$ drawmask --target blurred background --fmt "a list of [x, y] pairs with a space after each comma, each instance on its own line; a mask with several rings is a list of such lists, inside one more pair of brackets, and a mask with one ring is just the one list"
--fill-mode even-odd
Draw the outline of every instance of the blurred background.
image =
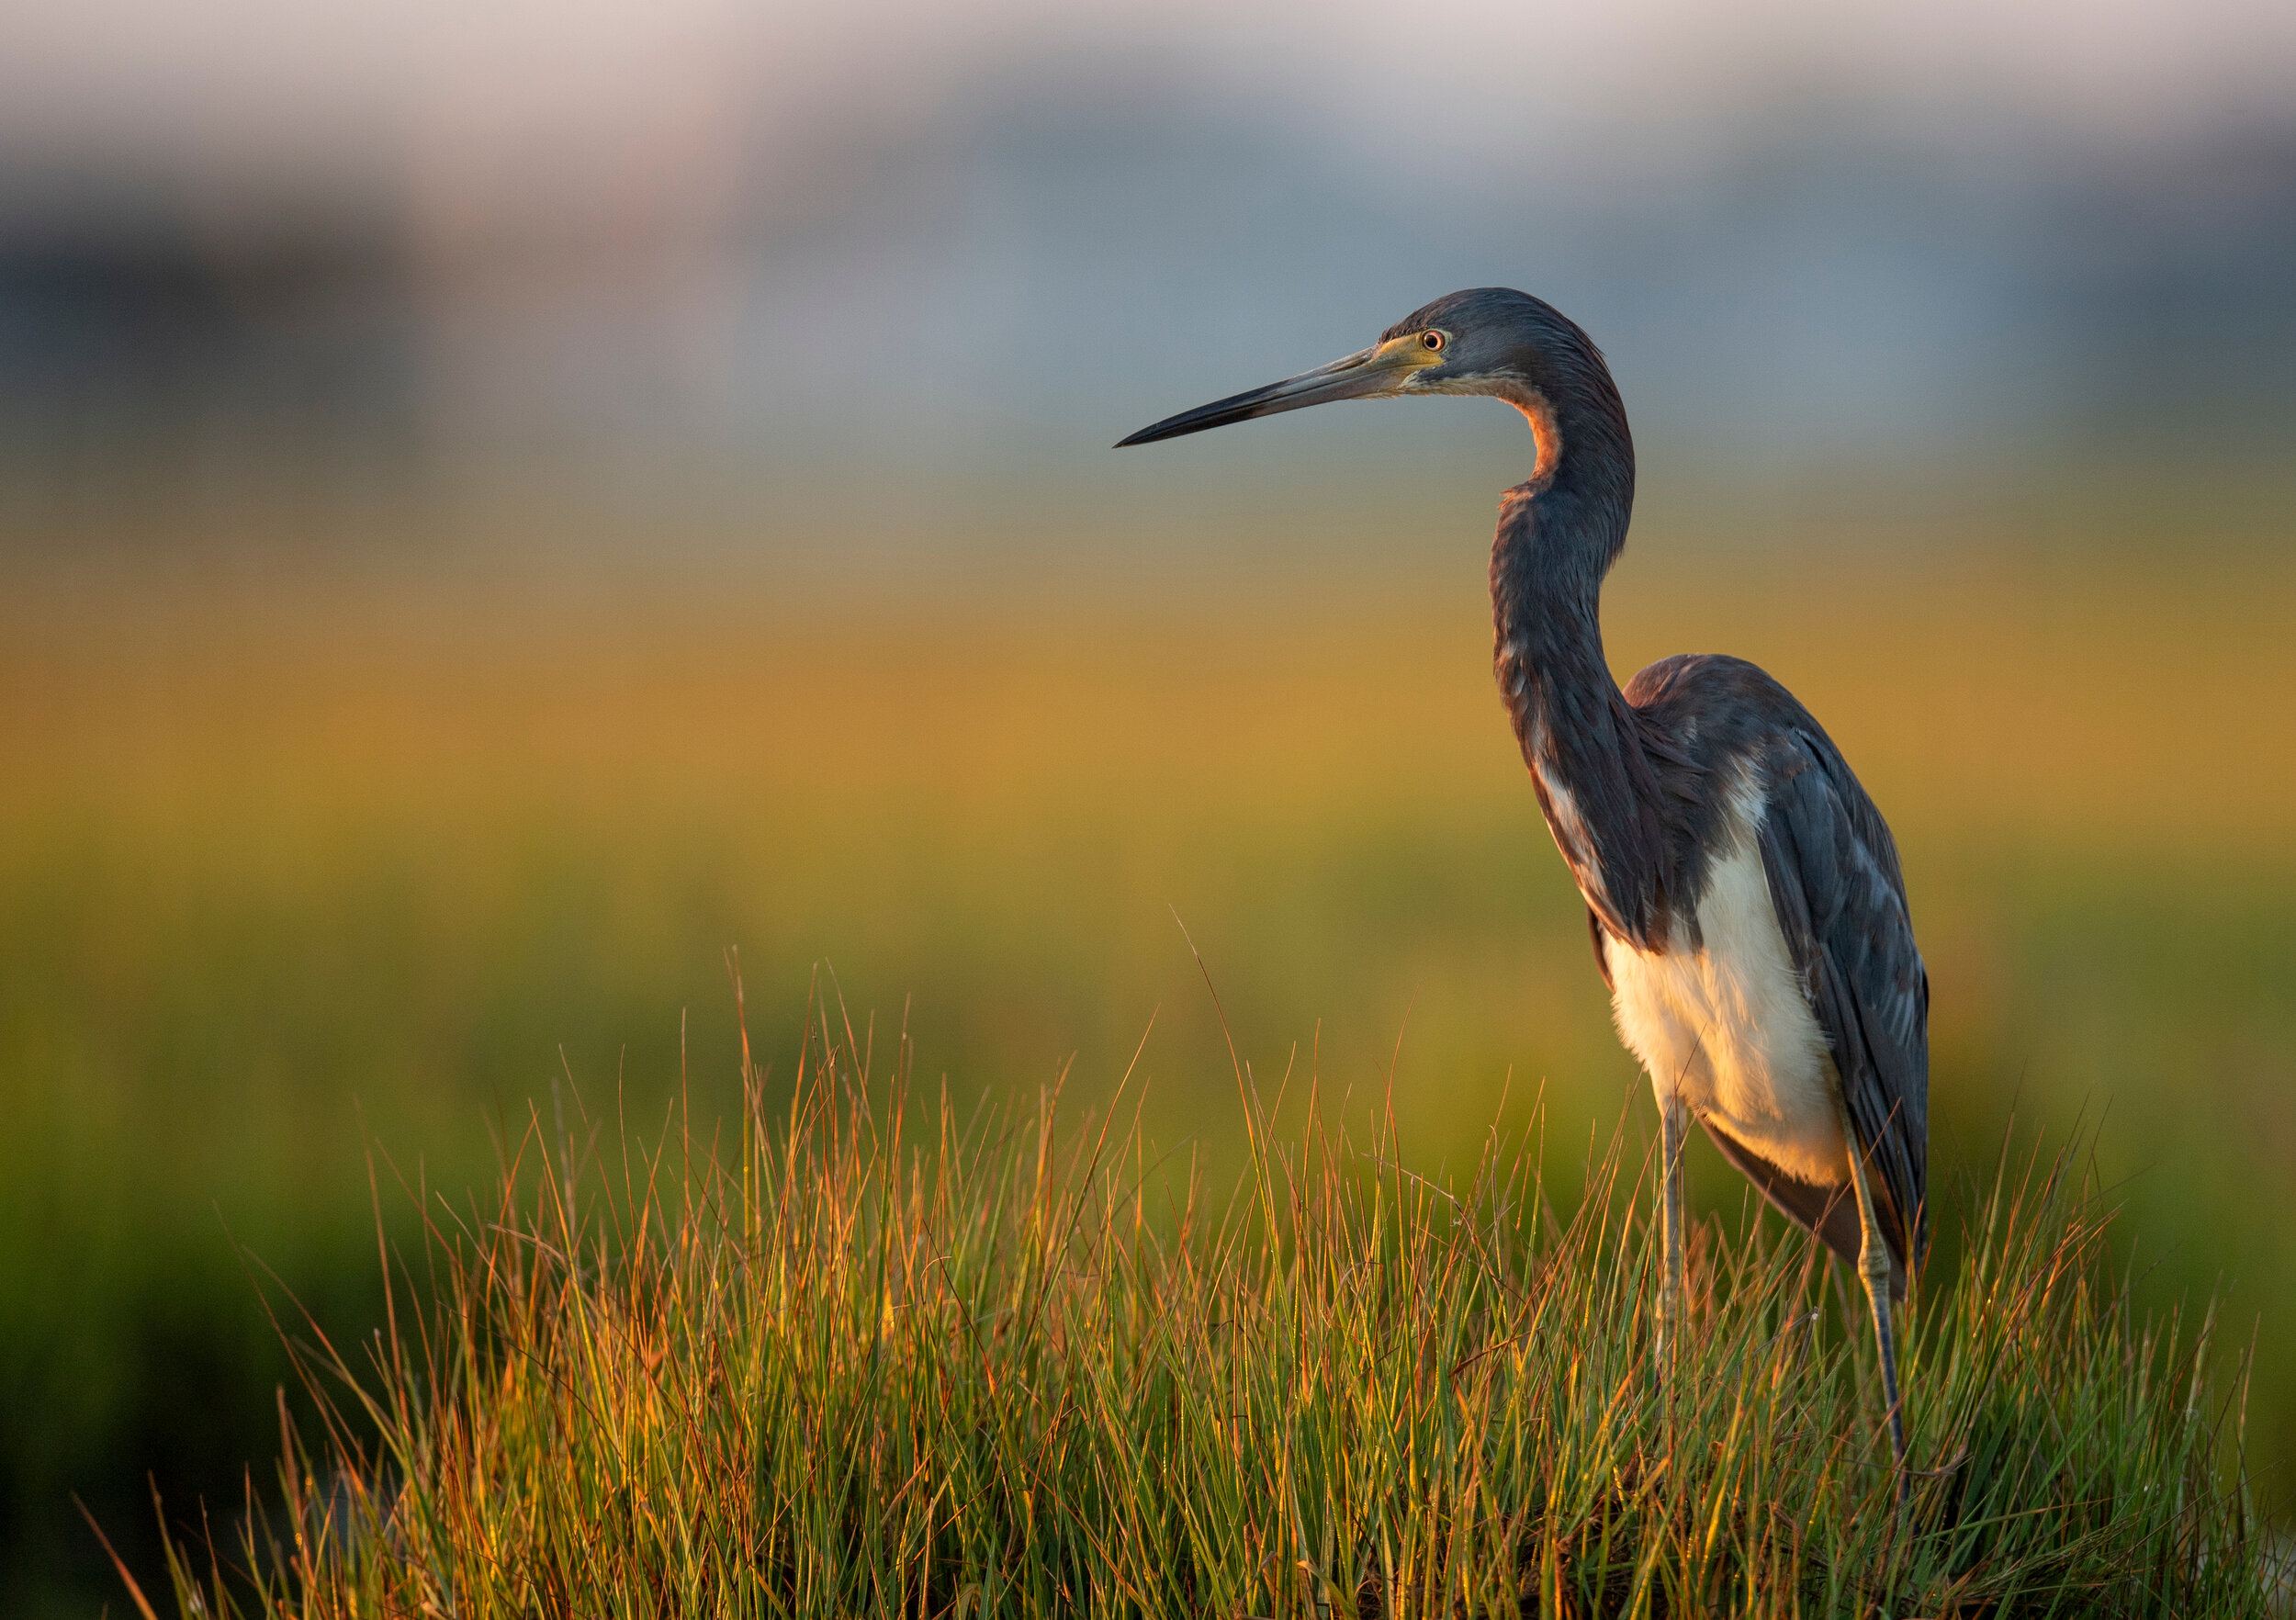
[[[1106, 446], [1153, 418], [1336, 357], [1436, 294], [1495, 282], [1547, 296], [1604, 345], [1637, 425], [1642, 500], [1604, 613], [1618, 672], [1672, 650], [1730, 650], [1764, 663], [1825, 720], [1897, 827], [1933, 984], [1940, 1183], [1987, 1173], [2007, 1131], [2088, 1131], [2146, 1304], [2223, 1299], [2220, 1343], [2257, 1355], [2245, 1409], [2260, 1491], [2285, 1503], [2296, 1430], [2296, 19], [2287, 5], [1322, 4], [565, 5], [100, 3], [0, 9], [0, 1608], [66, 1615], [123, 1605], [73, 1494], [149, 1579], [155, 1514], [231, 1527], [269, 1484], [285, 1361], [258, 1293], [355, 1340], [378, 1320], [376, 1228], [414, 1230], [404, 1178], [459, 1197], [537, 1107], [651, 1137], [684, 1073], [700, 1118], [737, 1103], [733, 946], [760, 1052], [792, 1055], [815, 975], [961, 1095], [1030, 1099], [1074, 1059], [1073, 1097], [1106, 1098], [1145, 1030], [1151, 1132], [1230, 1158], [1240, 1123], [1220, 1029], [1174, 914], [1195, 938], [1256, 1077], [1394, 1095], [1408, 1157], [1454, 1170], [1543, 1097], [1551, 1169], [1570, 1187], [1590, 1135], [1649, 1115], [1490, 683], [1484, 558], [1496, 495], [1529, 461], [1513, 413], [1470, 399], [1317, 411], [1117, 456]], [[1700, 1143], [1694, 1193], [1731, 1221], [1744, 1192]]]

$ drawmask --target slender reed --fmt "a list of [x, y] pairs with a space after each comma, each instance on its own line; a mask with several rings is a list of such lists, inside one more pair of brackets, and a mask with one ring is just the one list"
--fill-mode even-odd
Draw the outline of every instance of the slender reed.
[[1464, 1186], [1441, 1187], [1401, 1168], [1383, 1127], [1358, 1142], [1312, 1097], [1281, 1135], [1246, 1084], [1252, 1159], [1244, 1184], [1221, 1194], [1115, 1111], [1064, 1130], [1058, 1086], [1031, 1111], [958, 1108], [911, 1086], [904, 1041], [886, 1079], [835, 1006], [818, 1008], [785, 1101], [748, 1065], [739, 1141], [713, 1152], [677, 1117], [650, 1146], [619, 1132], [595, 1152], [535, 1118], [486, 1209], [425, 1204], [426, 1252], [391, 1258], [391, 1330], [368, 1346], [316, 1345], [303, 1358], [324, 1432], [286, 1434], [276, 1508], [173, 1549], [174, 1603], [185, 1616], [839, 1615], [1411, 1615], [2255, 1614], [2269, 1577], [2238, 1468], [2239, 1402], [2209, 1381], [2208, 1325], [2140, 1319], [2107, 1266], [2106, 1221], [2069, 1152], [2011, 1164], [1966, 1199], [1959, 1274], [1916, 1302], [1908, 1342], [1912, 1491], [1900, 1512], [1871, 1378], [1821, 1252], [1761, 1226], [1694, 1234], [1691, 1315], [1673, 1376], [1651, 1377], [1656, 1243], [1627, 1186], [1646, 1165], [1615, 1139], [1567, 1220], [1554, 1214], [1533, 1145], [1491, 1139]]

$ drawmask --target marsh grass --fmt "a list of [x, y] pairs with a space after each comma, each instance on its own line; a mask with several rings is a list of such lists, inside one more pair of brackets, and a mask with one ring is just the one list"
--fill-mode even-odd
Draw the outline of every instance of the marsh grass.
[[2021, 1159], [1944, 1214], [1966, 1228], [1960, 1270], [1918, 1300], [1909, 1355], [1911, 1501], [1898, 1511], [1857, 1304], [1810, 1243], [1707, 1225], [1694, 1251], [1694, 1331], [1671, 1378], [1653, 1377], [1654, 1245], [1631, 1193], [1649, 1166], [1617, 1132], [1568, 1215], [1545, 1195], [1536, 1133], [1490, 1141], [1465, 1184], [1445, 1187], [1400, 1167], [1390, 1119], [1293, 1077], [1270, 1104], [1238, 1066], [1251, 1163], [1237, 1187], [1215, 1189], [1185, 1148], [1160, 1153], [1122, 1110], [1068, 1123], [1057, 1085], [1029, 1109], [959, 1111], [911, 1084], [906, 1038], [884, 1067], [833, 1001], [816, 1007], [793, 1076], [779, 1087], [746, 1053], [738, 1141], [697, 1142], [681, 1108], [653, 1135], [540, 1108], [506, 1152], [494, 1203], [456, 1211], [415, 1185], [429, 1235], [420, 1254], [388, 1254], [391, 1325], [369, 1344], [299, 1344], [323, 1433], [287, 1433], [275, 1504], [172, 1544], [173, 1602], [185, 1615], [1003, 1614], [2254, 1614], [2269, 1581], [2239, 1468], [2240, 1401], [2207, 1378], [2209, 1322], [2140, 1321], [2106, 1256], [2106, 1215], [2073, 1152]]

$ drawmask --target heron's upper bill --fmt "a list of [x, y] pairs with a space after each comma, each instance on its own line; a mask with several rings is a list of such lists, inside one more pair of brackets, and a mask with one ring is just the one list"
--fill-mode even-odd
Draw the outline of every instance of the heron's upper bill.
[[1120, 441], [1116, 448], [1180, 436], [1242, 421], [1341, 399], [1390, 397], [1410, 389], [1420, 372], [1444, 364], [1449, 334], [1435, 328], [1396, 336], [1314, 370], [1166, 418]]

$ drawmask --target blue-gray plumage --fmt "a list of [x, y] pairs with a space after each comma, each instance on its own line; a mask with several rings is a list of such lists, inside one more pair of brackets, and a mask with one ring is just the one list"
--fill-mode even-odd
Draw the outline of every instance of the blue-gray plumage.
[[1663, 1356], [1679, 1333], [1683, 1258], [1679, 1154], [1687, 1115], [1779, 1209], [1859, 1268], [1874, 1311], [1895, 1456], [1904, 1456], [1890, 1299], [1902, 1297], [1927, 1245], [1927, 979], [1914, 939], [1895, 844], [1882, 817], [1823, 729], [1783, 686], [1749, 662], [1720, 656], [1671, 657], [1639, 671], [1622, 692], [1604, 660], [1597, 612], [1602, 583], [1625, 544], [1634, 494], [1635, 454], [1622, 402], [1601, 354], [1580, 328], [1543, 301], [1508, 288], [1450, 294], [1389, 328], [1377, 345], [1312, 372], [1165, 420], [1121, 442], [1141, 444], [1334, 399], [1475, 393], [1506, 399], [1529, 422], [1537, 456], [1530, 478], [1503, 494], [1491, 565], [1497, 680], [1548, 827], [1580, 888], [1622, 1036], [1649, 1070], [1661, 1107], [1665, 1269], [1659, 1319]]

